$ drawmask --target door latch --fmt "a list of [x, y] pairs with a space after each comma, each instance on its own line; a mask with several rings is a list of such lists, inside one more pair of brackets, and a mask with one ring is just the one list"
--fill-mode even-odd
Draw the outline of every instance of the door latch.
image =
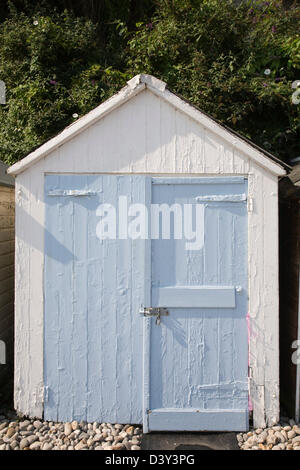
[[144, 307], [146, 308], [141, 308], [139, 313], [146, 317], [156, 316], [156, 325], [160, 325], [161, 321], [161, 316], [168, 316], [169, 314], [169, 310], [168, 312], [167, 308], [159, 307]]

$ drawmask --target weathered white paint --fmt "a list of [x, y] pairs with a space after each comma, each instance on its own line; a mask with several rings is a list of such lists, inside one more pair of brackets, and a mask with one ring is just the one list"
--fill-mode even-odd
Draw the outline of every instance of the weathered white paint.
[[254, 422], [256, 426], [262, 427], [266, 424], [273, 424], [278, 421], [279, 415], [279, 319], [278, 315], [279, 307], [278, 256], [278, 185], [277, 178], [251, 163], [251, 172], [249, 176], [249, 195], [253, 200], [253, 210], [249, 214], [249, 295], [250, 337], [250, 364], [251, 372], [250, 387], [253, 406]]
[[[146, 87], [164, 101], [168, 103], [183, 114], [188, 116], [197, 123], [214, 134], [214, 143], [210, 142], [207, 144], [213, 148], [222, 139], [234, 148], [245, 154], [262, 166], [266, 168], [271, 172], [277, 175], [284, 175], [285, 171], [282, 166], [272, 161], [261, 152], [234, 134], [230, 132], [212, 119], [166, 89], [166, 84], [152, 76], [141, 74], [131, 79], [121, 91], [83, 117], [72, 125], [68, 127], [57, 136], [44, 144], [21, 161], [9, 168], [8, 173], [16, 175], [22, 172], [67, 142], [80, 134], [106, 115], [122, 105], [144, 90]], [[179, 130], [181, 125], [181, 130], [185, 131], [185, 122], [180, 122], [180, 118], [178, 121], [178, 135], [182, 134]], [[159, 114], [161, 110], [157, 110], [150, 109], [151, 119], [155, 118], [155, 110]], [[213, 157], [216, 153], [213, 151], [209, 162], [213, 163]], [[188, 152], [182, 157], [187, 157], [189, 161]], [[150, 119], [150, 125], [152, 129], [152, 122]]]
[[48, 173], [93, 173], [170, 175], [175, 176], [243, 175], [249, 178], [249, 195], [254, 208], [249, 214], [248, 234], [249, 272], [249, 309], [251, 333], [250, 338], [251, 394], [254, 410], [254, 423], [256, 427], [275, 422], [279, 419], [278, 322], [278, 200], [277, 177], [285, 173], [284, 169], [166, 90], [160, 81], [156, 89], [154, 79], [140, 77], [129, 83], [125, 90], [98, 108], [92, 116], [83, 118], [54, 139], [25, 159], [11, 168], [10, 172], [18, 175], [16, 181], [16, 340], [15, 375], [15, 406], [22, 413], [42, 418], [43, 410], [43, 291], [44, 239], [43, 231], [45, 219], [44, 196], [44, 175]]

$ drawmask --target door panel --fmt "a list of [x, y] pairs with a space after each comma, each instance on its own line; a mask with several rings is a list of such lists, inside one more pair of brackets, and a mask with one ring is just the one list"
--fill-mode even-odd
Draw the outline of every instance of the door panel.
[[171, 228], [171, 239], [151, 239], [151, 307], [167, 307], [170, 316], [162, 316], [160, 324], [156, 324], [155, 318], [145, 318], [145, 352], [151, 356], [145, 359], [145, 391], [144, 431], [246, 430], [248, 426], [248, 346], [246, 317], [247, 311], [247, 214], [246, 202], [247, 184], [243, 178], [214, 179], [196, 178], [192, 180], [165, 178], [156, 178], [152, 187], [152, 204], [204, 205], [204, 237], [199, 249], [193, 250], [186, 249], [186, 239], [173, 239], [174, 232]]
[[157, 305], [164, 307], [204, 308], [235, 308], [235, 287], [215, 286], [217, 287], [205, 286], [198, 287], [192, 286], [187, 287], [169, 287], [153, 288], [152, 293], [153, 305]]
[[102, 204], [112, 204], [117, 210], [119, 196], [127, 196], [129, 202], [144, 202], [145, 188], [145, 178], [138, 176], [84, 175], [47, 175], [45, 179], [46, 226], [45, 231], [45, 280], [44, 381], [47, 393], [44, 405], [44, 417], [50, 421], [82, 421], [97, 422], [142, 423], [142, 320], [138, 313], [144, 296], [144, 260], [145, 240], [117, 239], [100, 240], [97, 235], [97, 225], [100, 219], [96, 209]]

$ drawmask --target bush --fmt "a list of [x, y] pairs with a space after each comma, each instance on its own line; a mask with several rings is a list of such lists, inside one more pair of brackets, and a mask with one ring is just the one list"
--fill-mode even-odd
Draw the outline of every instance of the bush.
[[29, 152], [57, 133], [79, 116], [84, 114], [118, 90], [126, 80], [125, 75], [106, 64], [104, 55], [99, 46], [96, 26], [89, 20], [78, 18], [67, 12], [59, 13], [55, 12], [50, 16], [37, 15], [33, 18], [22, 14], [14, 14], [0, 26], [0, 78], [6, 83], [7, 93], [7, 106], [0, 105], [0, 133], [1, 137], [0, 158], [9, 164], [21, 159]]
[[[7, 106], [0, 105], [0, 158], [8, 163], [15, 162], [61, 130], [67, 125], [99, 104], [123, 86], [129, 78], [138, 73], [150, 73], [167, 82], [169, 87], [222, 122], [286, 161], [300, 155], [300, 105], [292, 104], [292, 83], [300, 77], [300, 38], [299, 31], [300, 7], [295, 5], [286, 10], [278, 0], [267, 1], [195, 0], [155, 0], [156, 9], [151, 20], [144, 21], [145, 11], [152, 11], [153, 1], [146, 8], [146, 1], [141, 2], [141, 21], [132, 26], [132, 20], [139, 17], [134, 11], [135, 1], [105, 0], [99, 3], [67, 0], [43, 0], [38, 9], [26, 0], [19, 0], [20, 4], [28, 5], [23, 13], [12, 10], [10, 17], [0, 23], [0, 79], [5, 81], [7, 88]], [[76, 17], [73, 12], [50, 10], [50, 3], [59, 5], [70, 4], [79, 16], [82, 7], [83, 16]], [[98, 26], [85, 16], [98, 17], [103, 12], [103, 19]], [[118, 1], [122, 7], [118, 10]]]
[[279, 1], [261, 2], [241, 2], [237, 7], [237, 2], [213, 0], [160, 0], [158, 11], [149, 24], [141, 23], [134, 35], [125, 29], [123, 34], [128, 38], [128, 53], [127, 66], [132, 75], [143, 72], [155, 75], [167, 82], [170, 88], [187, 98], [202, 109], [266, 149], [285, 160], [300, 155], [299, 141], [300, 133], [299, 105], [292, 104], [292, 82], [300, 78], [300, 39], [299, 32], [300, 6], [294, 6], [286, 11]]

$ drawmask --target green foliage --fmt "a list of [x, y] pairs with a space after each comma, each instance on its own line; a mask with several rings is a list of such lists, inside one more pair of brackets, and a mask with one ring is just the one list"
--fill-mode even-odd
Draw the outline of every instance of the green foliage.
[[169, 87], [190, 100], [202, 109], [263, 147], [286, 160], [300, 154], [300, 107], [291, 102], [293, 80], [300, 79], [299, 61], [300, 57], [300, 39], [299, 32], [300, 6], [285, 10], [279, 1], [261, 2], [241, 2], [237, 7], [237, 2], [213, 0], [160, 0], [158, 9], [150, 24], [140, 24], [134, 35], [125, 30], [124, 35], [128, 37], [128, 53], [127, 64], [131, 74], [144, 72], [156, 75], [168, 83]]
[[138, 73], [150, 73], [167, 82], [169, 87], [221, 121], [285, 160], [299, 155], [300, 106], [292, 103], [292, 83], [300, 77], [300, 39], [299, 32], [300, 6], [294, 6], [286, 10], [278, 0], [240, 2], [228, 0], [157, 0], [153, 1], [115, 0], [44, 0], [36, 3], [25, 0], [10, 0], [10, 16], [0, 22], [0, 79], [5, 81], [7, 88], [7, 105], [0, 105], [0, 158], [9, 163], [18, 160], [68, 125], [116, 92], [129, 78]]
[[71, 13], [54, 13], [50, 16], [37, 15], [31, 18], [24, 15], [14, 15], [0, 26], [0, 77], [7, 85], [7, 106], [0, 105], [0, 133], [1, 137], [0, 158], [8, 163], [14, 162], [74, 121], [74, 115], [83, 115], [119, 89], [125, 83], [126, 75], [105, 64], [105, 59], [99, 50], [96, 28], [91, 21], [81, 18], [76, 18]]

